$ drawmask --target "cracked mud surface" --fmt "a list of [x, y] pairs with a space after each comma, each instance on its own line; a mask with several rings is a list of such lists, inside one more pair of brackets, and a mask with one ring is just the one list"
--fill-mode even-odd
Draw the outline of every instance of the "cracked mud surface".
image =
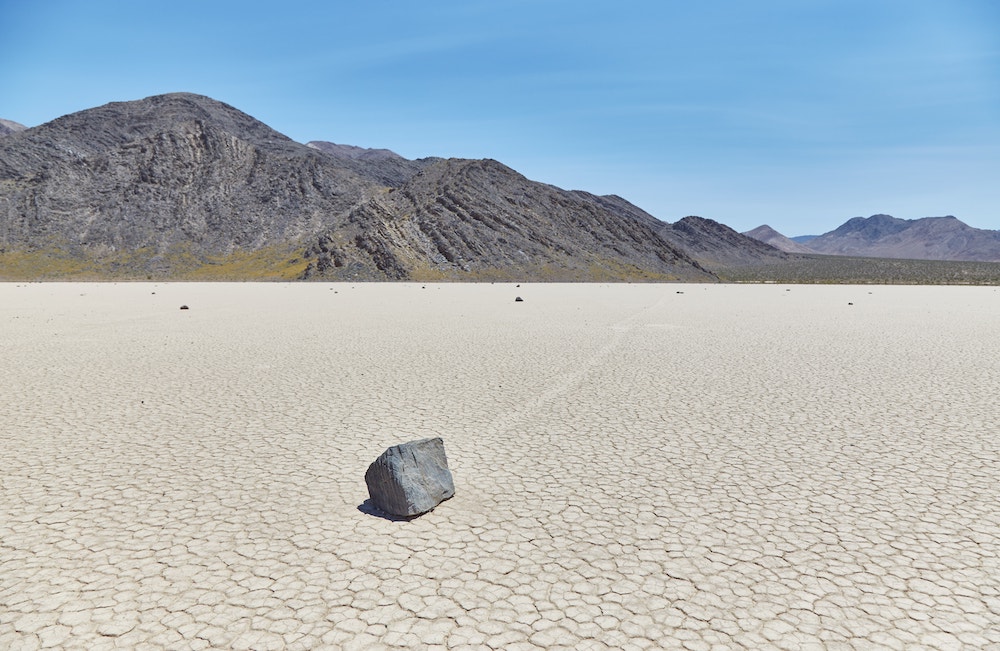
[[[496, 649], [929, 649], [1000, 648], [1000, 400], [1000, 292], [993, 288], [640, 285], [158, 285], [144, 284], [0, 284], [0, 648], [141, 649], [491, 648]], [[457, 495], [423, 517], [403, 522], [376, 517], [366, 507], [366, 467], [390, 444], [432, 436], [444, 438]]]

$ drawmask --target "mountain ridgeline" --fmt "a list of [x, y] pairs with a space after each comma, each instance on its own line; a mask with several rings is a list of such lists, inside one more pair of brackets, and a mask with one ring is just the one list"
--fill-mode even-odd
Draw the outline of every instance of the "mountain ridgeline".
[[[536, 183], [497, 161], [437, 158], [407, 159], [391, 151], [318, 141], [300, 144], [231, 106], [201, 95], [175, 93], [126, 102], [116, 102], [65, 116], [33, 128], [0, 119], [0, 279], [408, 280], [693, 281], [792, 279], [797, 282], [991, 282], [1000, 277], [1000, 265], [967, 267], [862, 263], [857, 256], [951, 260], [1000, 260], [1000, 232], [972, 229], [953, 217], [906, 221], [883, 215], [852, 219], [835, 231], [797, 243], [764, 226], [744, 235], [710, 219], [690, 216], [668, 225], [617, 195], [603, 196]], [[853, 256], [849, 262], [831, 261], [838, 256]]]
[[0, 139], [0, 242], [6, 248], [54, 249], [79, 256], [142, 251], [163, 255], [178, 247], [197, 254], [226, 254], [238, 249], [254, 250], [303, 238], [327, 226], [331, 215], [341, 215], [375, 191], [375, 183], [358, 176], [354, 171], [332, 164], [325, 155], [296, 143], [241, 112], [207, 98], [188, 95], [166, 95], [135, 102], [116, 103], [73, 114]]
[[387, 150], [373, 150], [324, 142], [297, 143], [235, 108], [204, 96], [176, 93], [84, 110], [33, 128], [9, 131], [0, 138], [0, 269], [9, 278], [105, 277], [374, 280], [717, 280], [710, 264], [785, 255], [709, 220], [689, 219], [727, 231], [727, 241], [715, 241], [712, 233], [681, 235], [622, 198], [564, 190], [528, 179], [496, 161], [432, 158], [409, 160]]
[[638, 219], [620, 209], [613, 201], [580, 192], [569, 192], [529, 180], [493, 160], [443, 160], [430, 165], [401, 186], [361, 204], [349, 214], [347, 226], [328, 230], [307, 253], [317, 259], [313, 269], [321, 273], [343, 267], [360, 269], [371, 260], [391, 279], [411, 278], [415, 269], [427, 269], [459, 271], [472, 277], [492, 278], [583, 279], [592, 278], [678, 276], [707, 279], [712, 275], [681, 249], [657, 236], [653, 218]]

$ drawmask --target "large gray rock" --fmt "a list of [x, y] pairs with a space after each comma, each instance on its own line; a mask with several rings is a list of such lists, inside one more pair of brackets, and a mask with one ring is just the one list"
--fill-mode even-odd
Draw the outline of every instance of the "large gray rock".
[[392, 446], [380, 455], [369, 467], [365, 476], [372, 504], [377, 508], [392, 515], [407, 517], [415, 516], [430, 511], [441, 502], [453, 496], [455, 491], [452, 475], [448, 467], [442, 438], [429, 438]]

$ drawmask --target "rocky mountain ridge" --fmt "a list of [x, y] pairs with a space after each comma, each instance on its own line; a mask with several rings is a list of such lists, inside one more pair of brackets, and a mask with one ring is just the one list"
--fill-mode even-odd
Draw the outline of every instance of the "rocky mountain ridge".
[[320, 151], [337, 160], [339, 164], [383, 185], [391, 187], [399, 187], [428, 165], [441, 160], [440, 158], [427, 158], [415, 160], [409, 160], [387, 149], [371, 149], [322, 141], [309, 141], [306, 146]]
[[688, 216], [672, 224], [661, 223], [657, 230], [660, 236], [688, 253], [695, 259], [710, 267], [721, 266], [725, 267], [769, 263], [782, 260], [788, 257], [785, 253], [768, 244], [742, 234], [727, 226], [713, 220], [696, 216]]
[[527, 277], [551, 280], [550, 275], [574, 279], [609, 277], [622, 273], [635, 278], [677, 275], [692, 279], [712, 279], [713, 275], [680, 249], [657, 237], [653, 218], [631, 206], [643, 218], [636, 218], [614, 198], [599, 197], [581, 192], [572, 192], [531, 181], [495, 160], [434, 160], [405, 184], [358, 206], [348, 217], [348, 227], [329, 229], [306, 254], [314, 260], [307, 275], [322, 274], [338, 269], [360, 270], [372, 258], [391, 280], [429, 274], [419, 272], [427, 260], [434, 271], [445, 276], [463, 275], [484, 279]]
[[[207, 97], [176, 92], [129, 102], [115, 102], [0, 137], [0, 267], [29, 277], [65, 277], [88, 270], [93, 276], [179, 278], [470, 279], [512, 278], [558, 280], [715, 280], [715, 274], [663, 233], [663, 223], [619, 197], [564, 190], [530, 180], [498, 162], [432, 158], [410, 161], [387, 150], [369, 150], [319, 141], [300, 145], [237, 109]], [[728, 245], [733, 262], [750, 259], [739, 243], [700, 243], [693, 234], [685, 246], [715, 251], [713, 259], [723, 259]], [[782, 255], [770, 248], [765, 256]]]
[[115, 103], [69, 115], [0, 140], [0, 247], [59, 249], [69, 255], [101, 255], [106, 253], [146, 251], [154, 258], [178, 247], [199, 254], [227, 254], [236, 249], [256, 250], [269, 245], [280, 245], [315, 232], [377, 190], [375, 182], [330, 163], [324, 155], [295, 142], [232, 107], [205, 97], [176, 93], [134, 102]]
[[743, 234], [707, 218], [689, 217], [668, 225], [618, 196], [564, 190], [530, 180], [496, 161], [431, 158], [409, 160], [387, 149], [370, 149], [322, 141], [299, 144], [237, 109], [207, 97], [174, 92], [131, 102], [115, 102], [30, 128], [0, 119], [0, 276], [24, 278], [91, 277], [223, 278], [444, 279], [536, 278], [549, 280], [750, 278], [762, 270], [803, 262], [816, 254], [901, 259], [1000, 261], [1000, 232], [972, 228], [952, 217], [901, 220], [885, 215], [857, 218], [822, 236], [789, 239], [765, 225]]

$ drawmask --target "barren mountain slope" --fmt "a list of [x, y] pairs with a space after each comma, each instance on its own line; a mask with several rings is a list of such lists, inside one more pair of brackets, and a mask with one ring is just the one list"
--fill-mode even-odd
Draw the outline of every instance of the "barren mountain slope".
[[533, 182], [496, 161], [451, 159], [431, 162], [405, 185], [366, 202], [351, 213], [349, 227], [328, 231], [309, 252], [313, 276], [344, 276], [400, 278], [534, 278], [550, 280], [590, 280], [624, 278], [679, 279], [711, 279], [715, 278], [679, 249], [660, 239], [648, 221], [658, 222], [624, 200], [568, 191]]
[[409, 160], [387, 149], [371, 149], [322, 141], [310, 141], [306, 146], [320, 151], [337, 160], [339, 165], [351, 170], [364, 178], [388, 187], [399, 187], [432, 162], [441, 159], [433, 158]]
[[92, 277], [225, 278], [292, 277], [402, 279], [418, 276], [455, 279], [512, 278], [562, 280], [615, 279], [714, 279], [713, 275], [655, 234], [661, 223], [619, 197], [600, 197], [533, 182], [495, 161], [427, 159], [411, 162], [390, 152], [314, 142], [312, 147], [298, 144], [235, 108], [203, 96], [177, 93], [88, 109], [0, 139], [0, 273], [20, 278]]
[[329, 227], [375, 190], [375, 184], [340, 166], [321, 153], [294, 142], [238, 110], [206, 97], [178, 93], [107, 105], [63, 117], [49, 123], [0, 139], [0, 245], [84, 252], [150, 250], [160, 254], [179, 246], [198, 254], [225, 254], [237, 249], [252, 251], [270, 245], [284, 245]]
[[695, 216], [688, 216], [672, 224], [662, 224], [658, 232], [662, 238], [688, 253], [691, 257], [708, 267], [755, 264], [786, 259], [788, 255], [772, 246], [741, 234], [729, 227], [713, 220]]

